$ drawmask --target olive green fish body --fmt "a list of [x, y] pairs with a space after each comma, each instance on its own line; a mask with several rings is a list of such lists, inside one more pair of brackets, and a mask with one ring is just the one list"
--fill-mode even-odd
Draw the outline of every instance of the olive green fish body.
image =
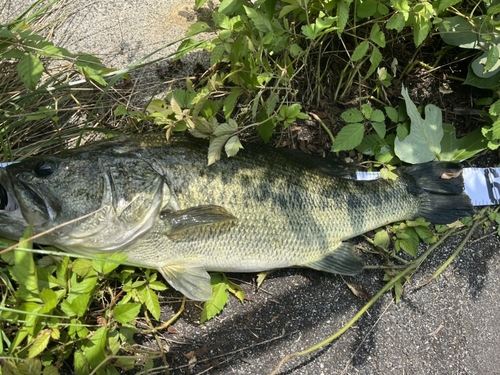
[[[422, 216], [437, 222], [450, 222], [471, 212], [470, 200], [462, 191], [462, 183], [458, 166], [450, 163], [434, 163], [401, 169], [397, 180], [356, 181], [346, 178], [345, 168], [328, 159], [320, 159], [294, 152], [249, 145], [236, 156], [207, 167], [207, 145], [184, 137], [167, 142], [161, 137], [144, 136], [122, 138], [69, 151], [59, 156], [35, 158], [0, 170], [0, 183], [18, 202], [26, 224], [32, 222], [37, 233], [72, 220], [77, 220], [42, 237], [40, 243], [50, 244], [72, 252], [87, 254], [119, 251], [126, 254], [128, 263], [158, 268], [172, 286], [192, 299], [207, 300], [212, 295], [207, 271], [253, 272], [293, 266], [303, 266], [352, 276], [364, 269], [361, 260], [353, 255], [352, 246], [345, 240], [392, 222]], [[20, 214], [0, 210], [0, 221], [8, 225]], [[0, 230], [0, 234], [11, 238], [22, 234], [24, 229], [15, 224], [17, 229]]]

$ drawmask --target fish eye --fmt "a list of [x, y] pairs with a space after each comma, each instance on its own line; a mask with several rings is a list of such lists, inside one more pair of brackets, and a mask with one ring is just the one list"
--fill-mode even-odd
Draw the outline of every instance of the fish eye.
[[33, 170], [36, 175], [40, 177], [47, 177], [53, 174], [56, 168], [55, 164], [51, 161], [46, 160], [42, 160], [42, 161], [37, 162], [34, 167]]

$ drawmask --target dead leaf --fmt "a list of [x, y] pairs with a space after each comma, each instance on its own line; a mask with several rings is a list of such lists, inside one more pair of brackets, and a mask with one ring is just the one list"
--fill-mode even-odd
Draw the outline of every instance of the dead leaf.
[[368, 293], [361, 284], [354, 283], [350, 283], [346, 282], [346, 283], [348, 287], [354, 295], [367, 301], [369, 301], [371, 298]]

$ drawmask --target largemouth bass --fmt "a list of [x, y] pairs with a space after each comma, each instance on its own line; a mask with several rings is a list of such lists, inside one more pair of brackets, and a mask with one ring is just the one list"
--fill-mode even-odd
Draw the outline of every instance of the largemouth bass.
[[18, 240], [31, 223], [35, 234], [53, 229], [36, 240], [39, 244], [52, 245], [68, 252], [87, 255], [116, 252], [125, 253], [129, 264], [156, 268], [174, 288], [193, 300], [207, 300], [211, 298], [209, 271], [238, 272], [257, 272], [293, 266], [307, 267], [332, 273], [351, 275], [361, 272], [364, 266], [362, 260], [353, 253], [353, 245], [345, 240], [392, 222], [423, 217], [434, 223], [450, 223], [473, 212], [469, 197], [464, 193], [460, 165], [444, 162], [429, 163], [397, 169], [397, 180], [356, 181], [346, 178], [345, 168], [329, 159], [317, 158], [298, 152], [247, 145], [237, 156], [220, 160], [215, 165], [207, 166], [207, 144], [185, 137], [175, 138], [168, 142], [160, 134], [119, 138], [92, 144], [56, 155], [33, 157], [0, 169], [0, 197], [3, 190], [4, 204], [0, 208], [0, 236]]

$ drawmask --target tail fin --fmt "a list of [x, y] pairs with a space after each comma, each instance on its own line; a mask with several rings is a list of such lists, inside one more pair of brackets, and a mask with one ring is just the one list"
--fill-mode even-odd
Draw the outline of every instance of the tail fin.
[[423, 217], [430, 222], [438, 224], [445, 224], [453, 222], [463, 217], [471, 216], [474, 211], [470, 198], [464, 191], [464, 183], [462, 173], [462, 165], [450, 162], [429, 162], [404, 168], [404, 174], [411, 176], [415, 181], [417, 185], [423, 192], [421, 195], [421, 204], [417, 217]]

